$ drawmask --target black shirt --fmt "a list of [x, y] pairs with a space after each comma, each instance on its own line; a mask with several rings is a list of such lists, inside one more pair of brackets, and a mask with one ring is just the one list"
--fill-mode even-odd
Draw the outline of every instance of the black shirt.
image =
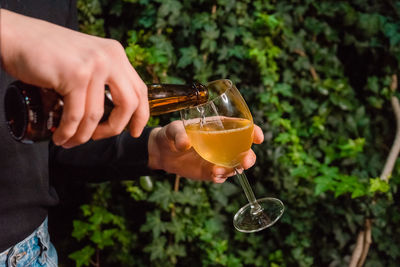
[[[15, 79], [11, 77], [0, 67], [0, 253], [24, 239], [34, 231], [43, 221], [47, 215], [48, 208], [54, 206], [58, 203], [58, 197], [54, 189], [49, 183], [49, 175], [53, 176], [52, 179], [57, 179], [57, 175], [62, 175], [77, 179], [84, 179], [88, 181], [101, 180], [134, 178], [149, 172], [147, 165], [148, 156], [147, 147], [148, 137], [151, 129], [145, 129], [141, 137], [136, 139], [131, 137], [127, 131], [118, 136], [96, 141], [91, 141], [85, 144], [68, 150], [53, 145], [48, 142], [41, 142], [30, 145], [20, 143], [12, 139], [7, 127], [4, 112], [4, 96], [7, 86]], [[42, 19], [64, 26], [76, 29], [77, 22], [76, 7], [76, 0], [0, 0], [1, 7], [25, 15]], [[40, 61], [37, 66], [40, 68]]]

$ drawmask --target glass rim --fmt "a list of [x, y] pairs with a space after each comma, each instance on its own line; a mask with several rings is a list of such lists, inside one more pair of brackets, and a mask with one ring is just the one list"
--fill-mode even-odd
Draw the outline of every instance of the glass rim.
[[229, 83], [229, 86], [217, 96], [215, 98], [211, 99], [205, 103], [203, 104], [207, 104], [209, 102], [213, 102], [217, 99], [222, 97], [221, 96], [230, 90], [231, 90], [235, 87], [234, 86], [233, 82], [229, 79], [219, 79], [207, 83], [206, 86], [208, 88], [210, 84], [214, 84], [213, 83], [225, 81]]
[[202, 104], [197, 105], [185, 108], [184, 110], [189, 110], [195, 108], [202, 107], [208, 105], [212, 102], [214, 102], [218, 99], [222, 97], [222, 95], [235, 88], [233, 82], [229, 79], [219, 79], [208, 82], [205, 84], [208, 89], [209, 85], [218, 82], [225, 81], [229, 83], [229, 85], [225, 90], [218, 94], [219, 95], [215, 97]]

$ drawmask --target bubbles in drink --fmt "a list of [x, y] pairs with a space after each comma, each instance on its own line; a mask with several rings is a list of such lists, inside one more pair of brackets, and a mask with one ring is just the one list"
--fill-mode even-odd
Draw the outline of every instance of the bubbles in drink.
[[204, 106], [198, 106], [197, 109], [199, 111], [200, 117], [200, 128], [203, 128], [206, 123], [205, 111]]

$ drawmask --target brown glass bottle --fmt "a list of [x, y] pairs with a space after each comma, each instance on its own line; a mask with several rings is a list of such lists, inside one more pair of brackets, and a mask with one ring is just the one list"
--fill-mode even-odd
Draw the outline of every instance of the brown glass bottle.
[[[57, 127], [60, 121], [63, 108], [63, 104], [62, 97], [53, 90], [38, 87], [23, 83], [20, 81], [14, 81], [7, 89], [4, 102], [6, 119], [11, 134], [14, 139], [24, 143], [30, 143], [50, 139], [51, 135]], [[150, 113], [152, 116], [168, 113], [207, 102], [208, 98], [208, 92], [207, 87], [199, 83], [194, 83], [189, 85], [163, 84], [152, 84], [148, 85], [148, 94]], [[102, 120], [106, 120], [114, 106], [109, 92], [106, 88], [105, 92], [104, 115]]]

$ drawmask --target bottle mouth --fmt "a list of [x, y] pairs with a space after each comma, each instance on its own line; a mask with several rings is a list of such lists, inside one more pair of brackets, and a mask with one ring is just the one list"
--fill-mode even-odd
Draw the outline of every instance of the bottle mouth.
[[218, 79], [220, 80], [215, 80], [207, 83], [205, 86], [207, 89], [208, 98], [207, 102], [200, 104], [197, 105], [193, 107], [189, 107], [189, 109], [192, 108], [199, 108], [210, 105], [210, 103], [220, 101], [220, 99], [224, 99], [225, 98], [227, 94], [240, 94], [238, 90], [234, 85], [232, 81], [228, 79]]
[[8, 127], [11, 135], [14, 139], [18, 141], [23, 141], [24, 137], [28, 123], [28, 116], [26, 106], [25, 99], [23, 95], [17, 86], [13, 82], [8, 88], [5, 95], [4, 102], [6, 121]]
[[[197, 101], [196, 105], [185, 108], [187, 109], [196, 108], [200, 108], [206, 106], [222, 97], [223, 97], [223, 95], [227, 93], [231, 90], [235, 90], [235, 88], [232, 81], [228, 79], [218, 79], [220, 80], [216, 80], [209, 82], [205, 85], [199, 84], [194, 85], [197, 91]], [[202, 102], [200, 100], [199, 102], [200, 96], [200, 94], [204, 94], [206, 95], [201, 98], [207, 100]], [[201, 91], [199, 89], [200, 87]]]

